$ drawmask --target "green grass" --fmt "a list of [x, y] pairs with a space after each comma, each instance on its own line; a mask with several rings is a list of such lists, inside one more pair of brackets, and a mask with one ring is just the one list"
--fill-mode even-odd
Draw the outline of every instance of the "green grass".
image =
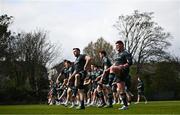
[[86, 109], [85, 110], [81, 110], [71, 109], [67, 107], [61, 106], [63, 105], [58, 106], [54, 105], [53, 106], [43, 105], [0, 105], [0, 114], [92, 114], [90, 115], [97, 114], [180, 114], [180, 101], [154, 101], [150, 102], [146, 103], [148, 104], [140, 103], [136, 105], [132, 103], [128, 110], [118, 110], [119, 106], [120, 105], [114, 105], [114, 108], [104, 108], [90, 107], [86, 107]]

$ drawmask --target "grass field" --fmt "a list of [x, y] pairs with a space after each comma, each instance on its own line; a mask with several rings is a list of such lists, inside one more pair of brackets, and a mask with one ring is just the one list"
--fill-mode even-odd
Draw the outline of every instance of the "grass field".
[[81, 110], [71, 109], [67, 107], [65, 107], [61, 105], [57, 106], [57, 105], [50, 106], [46, 105], [0, 105], [0, 114], [92, 114], [90, 115], [99, 114], [180, 114], [180, 101], [151, 101], [146, 104], [142, 103], [140, 103], [136, 105], [133, 103], [130, 105], [128, 110], [118, 110], [119, 106], [120, 105], [114, 105], [114, 108], [102, 108], [92, 107], [88, 107], [84, 110]]

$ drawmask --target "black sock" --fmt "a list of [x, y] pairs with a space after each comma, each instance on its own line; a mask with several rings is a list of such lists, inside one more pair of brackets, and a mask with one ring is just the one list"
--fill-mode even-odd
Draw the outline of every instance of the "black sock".
[[81, 101], [81, 105], [79, 106], [84, 107], [84, 101], [85, 100]]
[[101, 99], [103, 104], [105, 104], [104, 96], [102, 90], [100, 93], [99, 91], [99, 96]]
[[131, 99], [130, 100], [129, 98], [128, 103], [131, 103]]
[[73, 96], [76, 97], [78, 90], [79, 89], [75, 86], [73, 90]]
[[113, 94], [111, 93], [108, 94], [108, 99], [109, 105], [112, 105], [113, 101]]
[[120, 95], [122, 96], [121, 97], [124, 105], [127, 106], [129, 105], [127, 105], [127, 101], [126, 94], [124, 93]]

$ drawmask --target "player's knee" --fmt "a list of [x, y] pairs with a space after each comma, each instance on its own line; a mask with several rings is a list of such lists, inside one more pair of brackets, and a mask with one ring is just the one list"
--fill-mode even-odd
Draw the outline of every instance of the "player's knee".
[[75, 79], [79, 79], [80, 75], [78, 74], [76, 74], [75, 77]]
[[62, 80], [66, 83], [68, 82], [68, 79], [66, 79]]
[[111, 66], [110, 69], [110, 71], [113, 71], [114, 70], [114, 66]]
[[121, 94], [125, 93], [125, 90], [121, 89], [122, 88], [117, 88], [117, 92], [119, 92]]
[[121, 92], [121, 89], [117, 88], [117, 92]]
[[101, 91], [101, 89], [99, 85], [98, 86], [96, 90], [99, 91], [97, 92]]

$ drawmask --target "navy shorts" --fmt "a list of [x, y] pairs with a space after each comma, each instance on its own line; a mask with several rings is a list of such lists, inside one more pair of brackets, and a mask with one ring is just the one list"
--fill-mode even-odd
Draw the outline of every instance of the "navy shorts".
[[79, 72], [80, 78], [80, 84], [79, 89], [84, 89], [84, 80], [87, 74], [87, 72], [85, 71], [81, 71]]

